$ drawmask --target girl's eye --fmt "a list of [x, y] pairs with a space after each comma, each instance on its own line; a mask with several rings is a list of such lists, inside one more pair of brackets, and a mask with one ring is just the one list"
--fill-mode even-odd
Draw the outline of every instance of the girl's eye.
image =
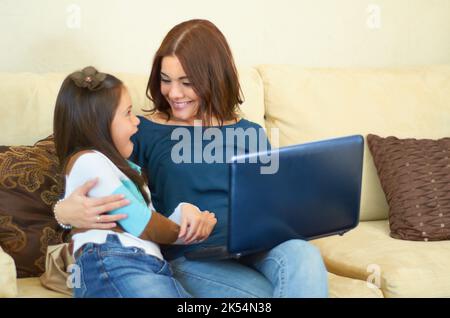
[[170, 83], [170, 80], [161, 78], [161, 81], [165, 83]]
[[183, 82], [183, 85], [188, 87], [192, 86], [192, 83], [187, 82]]

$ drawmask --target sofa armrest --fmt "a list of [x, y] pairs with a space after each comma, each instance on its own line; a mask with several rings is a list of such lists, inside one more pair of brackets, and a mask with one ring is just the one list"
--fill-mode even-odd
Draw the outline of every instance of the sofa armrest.
[[9, 255], [0, 247], [0, 297], [13, 297], [17, 296], [17, 286], [16, 269], [15, 264], [13, 258]]

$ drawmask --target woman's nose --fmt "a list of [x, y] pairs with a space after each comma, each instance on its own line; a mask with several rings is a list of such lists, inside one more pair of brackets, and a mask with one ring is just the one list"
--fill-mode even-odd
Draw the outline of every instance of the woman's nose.
[[169, 98], [172, 99], [178, 99], [183, 97], [183, 93], [179, 84], [175, 84], [171, 85], [169, 93]]

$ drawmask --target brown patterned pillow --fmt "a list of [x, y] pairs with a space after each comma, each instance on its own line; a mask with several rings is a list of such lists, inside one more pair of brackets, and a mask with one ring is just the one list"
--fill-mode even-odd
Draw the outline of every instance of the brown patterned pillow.
[[65, 234], [55, 221], [51, 208], [63, 192], [62, 177], [58, 170], [58, 161], [56, 155], [52, 135], [38, 142], [33, 146], [0, 146], [0, 245], [15, 261], [18, 277], [38, 276], [45, 271], [45, 256], [48, 245], [58, 244], [64, 242]]
[[369, 134], [367, 139], [381, 183], [389, 205], [389, 219], [391, 234], [393, 238], [418, 241], [450, 240], [450, 138], [444, 138], [436, 140], [424, 139], [399, 139], [395, 137], [382, 138], [376, 135]]

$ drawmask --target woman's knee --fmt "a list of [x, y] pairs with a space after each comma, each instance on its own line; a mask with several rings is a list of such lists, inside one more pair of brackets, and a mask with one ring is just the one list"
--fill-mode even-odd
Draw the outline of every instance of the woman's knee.
[[297, 239], [293, 239], [282, 243], [277, 246], [271, 251], [277, 254], [281, 254], [289, 263], [308, 263], [319, 266], [323, 265], [323, 260], [319, 249], [312, 244], [306, 241]]

